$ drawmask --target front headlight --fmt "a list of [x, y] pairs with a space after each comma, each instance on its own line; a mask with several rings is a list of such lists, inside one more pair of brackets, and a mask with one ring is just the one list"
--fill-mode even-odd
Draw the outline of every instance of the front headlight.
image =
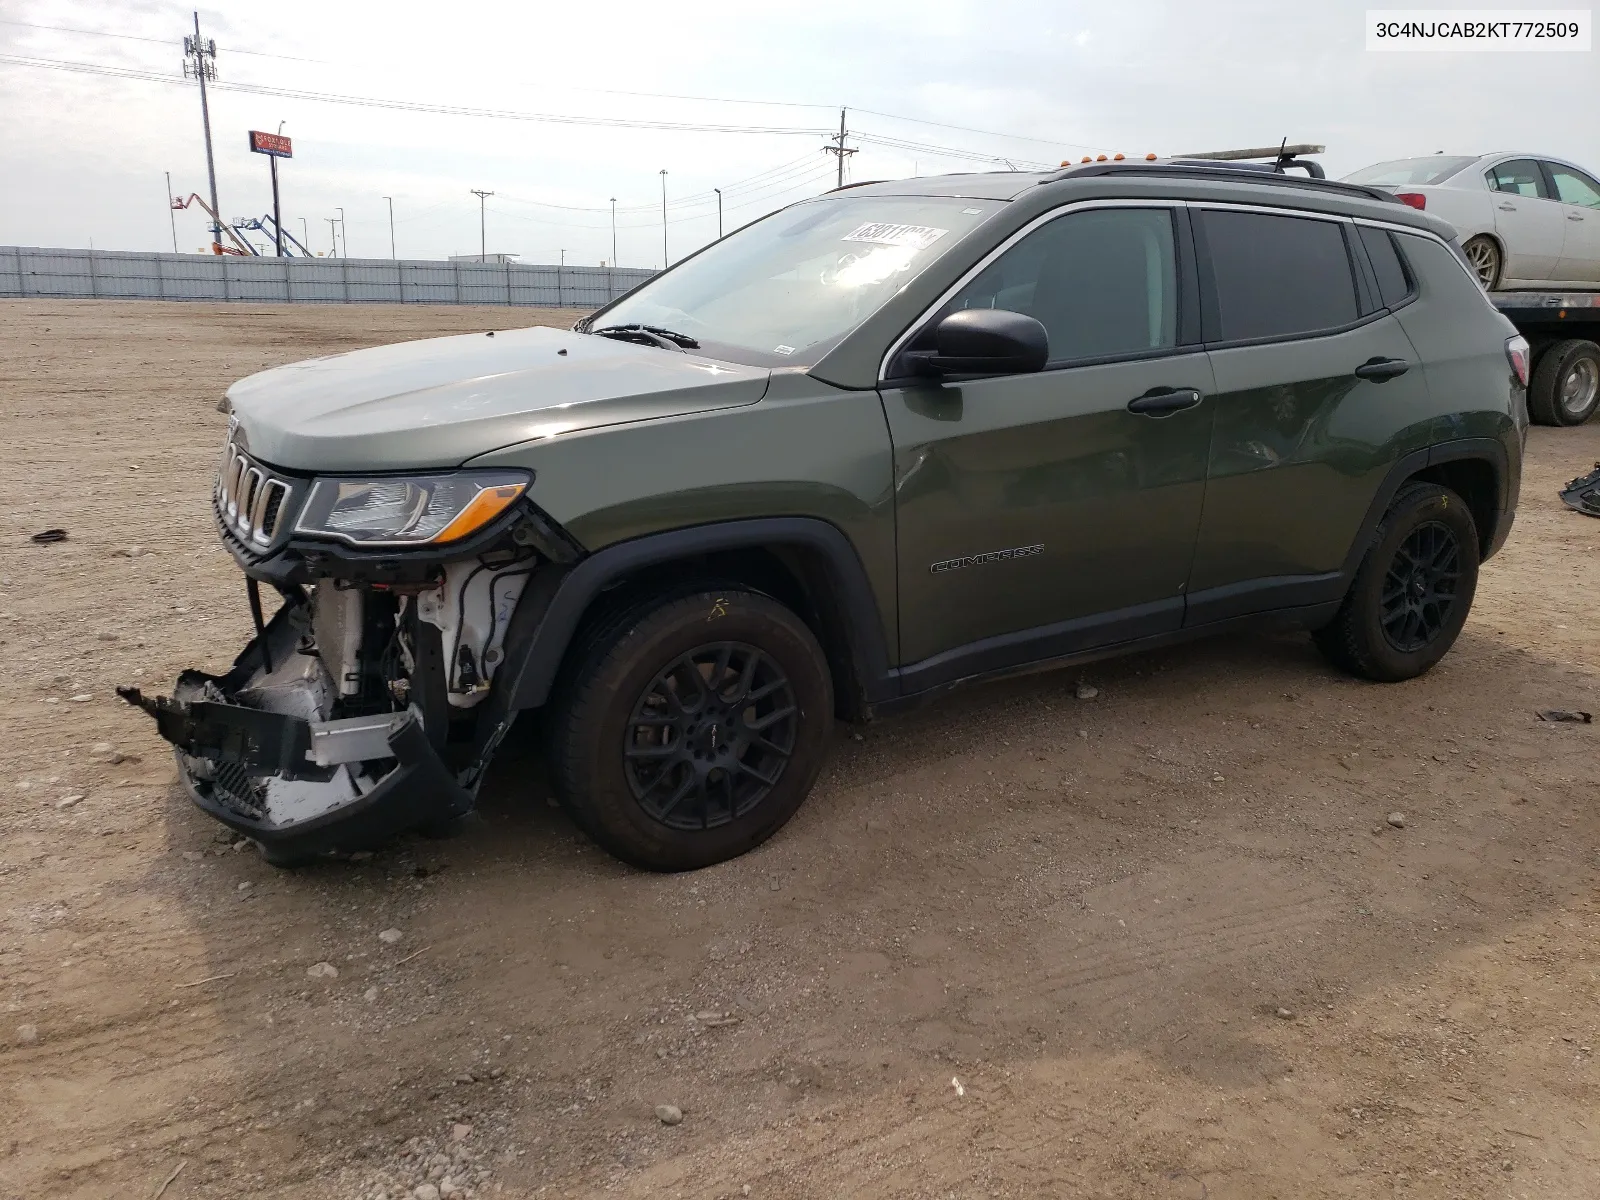
[[505, 511], [527, 488], [530, 479], [523, 473], [496, 471], [492, 472], [461, 472], [419, 477], [325, 478], [315, 480], [297, 521], [296, 532], [307, 536], [336, 539], [362, 547], [438, 545], [457, 541], [481, 529]]

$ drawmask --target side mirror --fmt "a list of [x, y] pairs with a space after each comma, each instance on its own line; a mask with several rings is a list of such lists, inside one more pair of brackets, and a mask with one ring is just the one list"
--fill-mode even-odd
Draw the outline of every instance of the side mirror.
[[935, 331], [935, 350], [910, 352], [905, 355], [914, 373], [925, 375], [1012, 374], [1038, 372], [1048, 361], [1048, 335], [1043, 325], [1031, 316], [1000, 309], [968, 309], [952, 313], [941, 320]]

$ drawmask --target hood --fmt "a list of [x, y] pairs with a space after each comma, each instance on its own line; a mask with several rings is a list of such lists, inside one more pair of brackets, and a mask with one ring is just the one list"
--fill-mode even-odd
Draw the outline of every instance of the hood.
[[227, 391], [245, 449], [262, 460], [292, 472], [347, 472], [451, 467], [503, 446], [573, 431], [755, 403], [764, 395], [770, 371], [599, 337], [543, 327], [422, 340], [315, 359], [276, 368], [241, 380]]

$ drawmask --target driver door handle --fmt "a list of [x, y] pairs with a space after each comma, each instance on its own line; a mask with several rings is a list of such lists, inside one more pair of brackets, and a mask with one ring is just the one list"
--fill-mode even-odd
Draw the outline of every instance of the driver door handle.
[[1196, 406], [1202, 401], [1202, 395], [1197, 389], [1185, 388], [1156, 387], [1127, 404], [1128, 411], [1135, 414], [1156, 417], [1164, 416]]
[[1408, 371], [1411, 364], [1401, 359], [1375, 357], [1355, 368], [1354, 373], [1357, 377], [1378, 382], [1383, 382], [1402, 375]]
[[1574, 221], [1584, 221], [1584, 215], [1572, 213], [1567, 215], [1567, 219]]
[[1515, 204], [1505, 203], [1501, 203], [1497, 207], [1503, 211], [1517, 211]]

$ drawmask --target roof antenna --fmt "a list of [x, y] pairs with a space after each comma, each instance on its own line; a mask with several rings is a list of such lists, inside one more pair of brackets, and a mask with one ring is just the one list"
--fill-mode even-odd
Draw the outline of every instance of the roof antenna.
[[1283, 174], [1286, 173], [1286, 166], [1293, 156], [1286, 154], [1287, 137], [1285, 135], [1280, 144], [1280, 150], [1274, 168], [1275, 173]]

